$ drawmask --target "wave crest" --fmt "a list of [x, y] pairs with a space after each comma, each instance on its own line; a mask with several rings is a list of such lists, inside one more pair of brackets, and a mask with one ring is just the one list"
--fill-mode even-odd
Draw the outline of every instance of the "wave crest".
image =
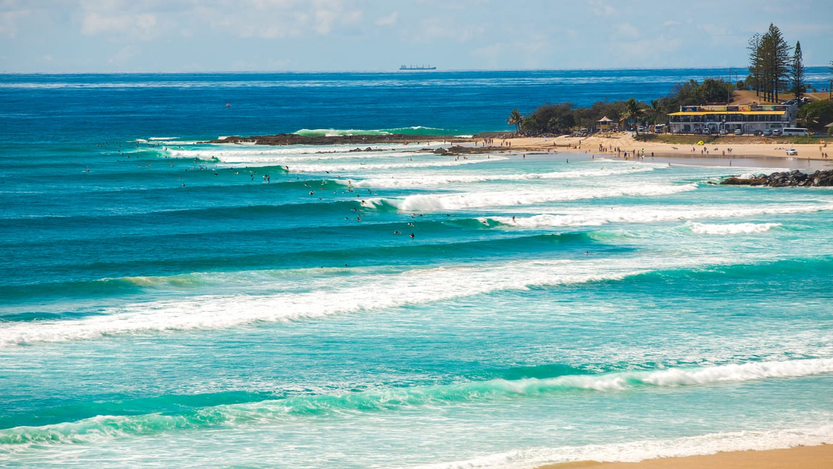
[[697, 234], [714, 235], [754, 234], [758, 234], [766, 232], [775, 227], [781, 226], [781, 223], [764, 223], [760, 224], [752, 223], [728, 224], [706, 224], [690, 222], [686, 224], [692, 232]]
[[596, 375], [569, 375], [543, 379], [531, 378], [516, 380], [496, 379], [492, 380], [402, 388], [397, 387], [345, 393], [338, 395], [305, 395], [280, 399], [269, 399], [257, 402], [219, 405], [199, 408], [177, 415], [148, 414], [121, 416], [104, 415], [77, 421], [34, 427], [17, 427], [0, 431], [0, 448], [8, 451], [10, 447], [49, 444], [81, 444], [127, 436], [149, 435], [194, 428], [210, 427], [229, 422], [241, 423], [250, 422], [277, 421], [305, 416], [376, 412], [381, 412], [426, 405], [448, 405], [489, 400], [549, 395], [567, 392], [612, 392], [649, 387], [672, 387], [753, 381], [771, 378], [801, 377], [833, 372], [833, 359], [809, 359], [801, 360], [721, 365], [694, 369], [673, 369], [648, 372], [618, 372]]

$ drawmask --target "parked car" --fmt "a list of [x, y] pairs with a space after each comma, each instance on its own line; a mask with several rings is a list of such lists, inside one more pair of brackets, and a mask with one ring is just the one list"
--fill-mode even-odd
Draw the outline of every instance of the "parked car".
[[812, 136], [817, 137], [824, 137], [828, 135], [823, 132], [813, 132]]
[[767, 129], [763, 131], [763, 135], [766, 136], [772, 136], [773, 134], [772, 130], [771, 129]]
[[728, 131], [724, 129], [723, 129], [721, 130], [720, 131], [720, 135], [727, 135], [728, 133]]
[[786, 150], [786, 154], [789, 156], [794, 156], [798, 155], [798, 153], [796, 149], [792, 148]]
[[772, 129], [772, 136], [781, 136], [782, 132], [782, 131], [778, 129], [774, 129], [773, 131]]
[[742, 135], [743, 133], [744, 132], [740, 129], [737, 129], [734, 131], [734, 135]]

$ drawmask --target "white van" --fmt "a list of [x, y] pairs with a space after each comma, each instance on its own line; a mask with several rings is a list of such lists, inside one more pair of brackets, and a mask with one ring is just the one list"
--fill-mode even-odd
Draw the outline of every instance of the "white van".
[[786, 136], [809, 136], [809, 132], [807, 128], [784, 128], [783, 131], [783, 135]]

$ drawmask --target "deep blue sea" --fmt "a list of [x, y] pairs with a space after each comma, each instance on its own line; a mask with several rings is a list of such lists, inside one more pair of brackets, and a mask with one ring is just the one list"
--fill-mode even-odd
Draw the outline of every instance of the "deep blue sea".
[[[656, 99], [680, 82], [727, 75], [716, 70], [663, 70], [269, 74], [0, 75], [0, 466], [15, 467], [533, 468], [543, 464], [587, 459], [621, 461], [725, 451], [833, 443], [833, 190], [715, 186], [723, 176], [776, 170], [764, 167], [693, 166], [649, 159], [627, 161], [593, 153], [517, 154], [498, 151], [458, 158], [431, 153], [447, 144], [419, 137], [511, 129], [504, 123], [513, 107], [526, 114], [545, 102]], [[224, 135], [412, 133], [417, 144], [373, 144], [373, 152], [351, 152], [352, 146], [266, 146], [198, 143]], [[826, 68], [810, 68], [808, 82], [823, 86]]]

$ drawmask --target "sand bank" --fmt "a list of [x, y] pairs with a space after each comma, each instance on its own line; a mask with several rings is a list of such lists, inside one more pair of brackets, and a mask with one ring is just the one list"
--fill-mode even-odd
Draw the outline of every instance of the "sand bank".
[[638, 463], [602, 463], [591, 461], [560, 464], [544, 466], [538, 469], [567, 469], [584, 468], [593, 469], [699, 469], [703, 468], [722, 469], [828, 469], [833, 468], [833, 445], [822, 445], [820, 446], [805, 446], [786, 449], [759, 451], [744, 451], [719, 453], [711, 455], [646, 460]]

